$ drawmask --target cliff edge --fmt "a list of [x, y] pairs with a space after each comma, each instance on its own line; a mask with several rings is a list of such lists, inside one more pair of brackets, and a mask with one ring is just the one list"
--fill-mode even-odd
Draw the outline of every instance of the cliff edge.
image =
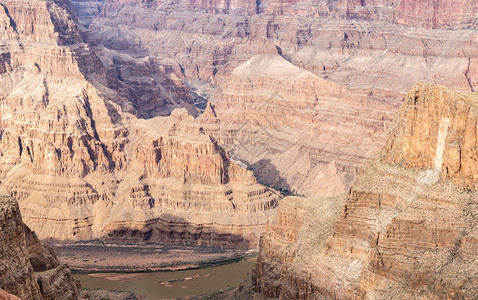
[[79, 285], [73, 277], [66, 265], [60, 264], [53, 250], [50, 248], [41, 244], [36, 235], [23, 223], [18, 204], [9, 197], [0, 197], [0, 249], [0, 299], [19, 299], [9, 294], [15, 295], [25, 300], [30, 299], [79, 299]]

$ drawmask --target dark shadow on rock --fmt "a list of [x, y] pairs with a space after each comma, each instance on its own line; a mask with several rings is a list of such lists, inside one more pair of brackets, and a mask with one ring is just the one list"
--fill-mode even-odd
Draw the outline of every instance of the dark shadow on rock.
[[256, 248], [252, 240], [241, 234], [236, 234], [225, 232], [220, 232], [220, 228], [211, 224], [195, 224], [190, 222], [184, 218], [166, 212], [156, 219], [146, 221], [139, 225], [138, 222], [130, 221], [125, 221], [124, 224], [110, 224], [105, 229], [106, 233], [102, 239], [104, 242], [111, 243], [139, 244], [158, 243], [170, 245], [177, 245], [200, 246], [211, 247], [223, 249], [232, 249], [243, 250]]
[[257, 162], [251, 166], [251, 168], [255, 176], [260, 183], [278, 190], [285, 195], [289, 195], [294, 194], [289, 184], [285, 178], [281, 177], [281, 174], [277, 168], [272, 164], [270, 159], [262, 159]]

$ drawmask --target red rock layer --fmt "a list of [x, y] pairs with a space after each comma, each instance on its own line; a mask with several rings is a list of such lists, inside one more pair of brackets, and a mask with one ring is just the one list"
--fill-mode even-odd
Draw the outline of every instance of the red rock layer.
[[[156, 9], [171, 5], [181, 9], [194, 9], [206, 11], [210, 13], [247, 15], [260, 14], [286, 16], [295, 15], [325, 18], [375, 20], [386, 20], [393, 23], [411, 26], [434, 28], [466, 28], [475, 27], [475, 17], [478, 7], [473, 0], [448, 0], [444, 1], [436, 0], [415, 1], [411, 0], [401, 0], [397, 1], [385, 0], [346, 0], [332, 1], [321, 0], [311, 1], [297, 0], [243, 1], [233, 0], [211, 1], [183, 1], [172, 3], [166, 1], [148, 0], [125, 1], [121, 0], [107, 0], [103, 1], [107, 8], [111, 4], [132, 4], [139, 7]], [[92, 1], [76, 0], [82, 6], [91, 6]]]
[[0, 299], [5, 300], [18, 300], [21, 299], [17, 297], [4, 291], [5, 290], [0, 289]]
[[468, 0], [462, 1], [457, 1], [453, 0], [445, 1], [434, 0], [422, 1], [403, 0], [399, 2], [395, 11], [394, 21], [398, 23], [413, 26], [419, 24], [427, 27], [440, 28], [476, 28], [476, 13], [478, 10], [477, 2]]
[[[460, 118], [460, 113], [454, 110], [459, 107], [470, 113], [475, 109], [476, 95], [457, 93], [440, 86], [420, 83], [410, 92], [389, 138], [388, 146], [366, 167], [352, 188], [343, 207], [342, 213], [335, 223], [333, 234], [327, 239], [317, 234], [312, 234], [321, 244], [315, 248], [312, 240], [302, 237], [308, 233], [302, 229], [284, 244], [284, 239], [273, 234], [281, 229], [286, 233], [289, 228], [307, 228], [298, 219], [299, 213], [287, 219], [291, 221], [284, 226], [280, 212], [273, 222], [280, 229], [268, 228], [263, 238], [255, 276], [258, 291], [269, 297], [309, 299], [336, 298], [345, 299], [389, 299], [393, 297], [401, 299], [472, 299], [478, 295], [476, 269], [478, 262], [476, 251], [471, 250], [476, 244], [476, 236], [478, 205], [476, 188], [469, 186], [469, 178], [463, 177], [458, 181], [443, 168], [434, 168], [445, 148], [439, 145], [429, 145], [428, 141], [447, 142], [458, 137], [464, 138], [469, 135], [455, 123], [434, 122], [433, 118], [449, 110], [457, 112], [457, 120], [472, 120], [477, 117]], [[319, 213], [306, 225], [319, 231], [323, 217]], [[430, 147], [435, 148], [437, 157], [417, 156], [415, 151], [425, 151]]]
[[305, 15], [317, 17], [328, 17], [344, 19], [381, 20], [386, 20], [393, 23], [419, 27], [436, 28], [475, 28], [475, 17], [478, 7], [476, 3], [470, 0], [460, 1], [449, 0], [445, 1], [435, 0], [418, 1], [408, 0], [391, 1], [389, 0], [348, 0], [336, 1], [332, 3], [325, 1], [320, 1], [310, 2], [294, 0], [293, 1], [273, 0], [261, 6], [265, 13], [277, 15]]

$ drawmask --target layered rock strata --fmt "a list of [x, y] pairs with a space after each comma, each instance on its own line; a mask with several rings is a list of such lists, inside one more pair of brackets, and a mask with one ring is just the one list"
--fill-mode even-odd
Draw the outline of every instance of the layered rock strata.
[[314, 2], [283, 0], [274, 0], [265, 2], [261, 6], [264, 12], [275, 15], [299, 15], [319, 17], [347, 19], [378, 20], [386, 20], [392, 23], [401, 24], [411, 26], [433, 28], [451, 28], [455, 29], [464, 28], [476, 28], [476, 14], [478, 11], [478, 5], [472, 1], [449, 1], [429, 0], [423, 1], [401, 0], [397, 1], [383, 0], [376, 1], [362, 0], [341, 0], [332, 2], [328, 1], [312, 1]]
[[[181, 106], [179, 94], [180, 79], [174, 77], [174, 64], [162, 65], [156, 60], [136, 60], [100, 49], [98, 55], [91, 47], [77, 22], [70, 1], [35, 1], [17, 0], [5, 2], [0, 11], [2, 25], [0, 95], [0, 172], [1, 188], [19, 201], [25, 222], [35, 230], [41, 239], [74, 240], [104, 239], [110, 241], [168, 242], [244, 248], [254, 247], [266, 220], [277, 205], [280, 195], [275, 191], [258, 184], [252, 174], [231, 161], [226, 151], [199, 126], [184, 108], [173, 111], [169, 117], [154, 116]], [[131, 91], [134, 82], [142, 82], [149, 69], [157, 76], [158, 81], [151, 80], [150, 89], [169, 89], [169, 98], [178, 101], [171, 106], [158, 100], [149, 106], [148, 93], [138, 88], [136, 98], [127, 97], [126, 86]], [[110, 60], [123, 62], [116, 63], [119, 82], [111, 74], [112, 66], [106, 64]]]
[[296, 275], [301, 277], [300, 290], [303, 295], [310, 294], [311, 279], [316, 276], [314, 272], [316, 254], [324, 245], [325, 241], [333, 232], [335, 220], [339, 217], [345, 195], [335, 197], [323, 198], [286, 197], [278, 208], [277, 215], [268, 222], [267, 228], [260, 241], [260, 251], [255, 270], [251, 276], [257, 292], [271, 298], [275, 298], [280, 296], [284, 299], [293, 295], [284, 293], [289, 288], [290, 280], [294, 280]]
[[[477, 95], [459, 93], [440, 86], [429, 84], [416, 84], [409, 93], [388, 139], [387, 145], [363, 171], [351, 190], [329, 238], [314, 234], [319, 243], [312, 247], [310, 240], [290, 233], [290, 238], [277, 237], [276, 231], [289, 232], [294, 228], [300, 232], [308, 232], [310, 227], [317, 231], [321, 230], [322, 214], [316, 214], [310, 222], [303, 225], [300, 210], [286, 217], [281, 213], [272, 221], [261, 241], [261, 248], [255, 276], [258, 291], [269, 297], [312, 299], [473, 299], [478, 293], [476, 242], [478, 205], [476, 189], [473, 185], [473, 177], [467, 174], [476, 163], [464, 150], [477, 144], [474, 136], [476, 117]], [[467, 167], [452, 169], [461, 159], [454, 159], [457, 155], [467, 162]]]
[[[72, 276], [66, 265], [60, 264], [53, 250], [41, 244], [36, 235], [23, 223], [18, 204], [8, 197], [1, 196], [0, 201], [0, 226], [2, 229], [0, 232], [0, 299], [79, 299], [79, 285]], [[11, 295], [17, 295], [19, 298]]]
[[[232, 157], [247, 164], [261, 180], [277, 188], [307, 194], [321, 193], [310, 184], [299, 184], [335, 166], [338, 171], [322, 178], [340, 178], [341, 184], [332, 185], [348, 187], [356, 177], [357, 167], [383, 146], [391, 115], [399, 106], [410, 85], [419, 80], [434, 81], [464, 91], [473, 91], [476, 87], [476, 41], [475, 20], [476, 4], [469, 1], [403, 1], [258, 1], [254, 10], [249, 2], [202, 2], [201, 6], [183, 1], [153, 3], [116, 1], [75, 1], [81, 22], [90, 29], [94, 40], [114, 51], [140, 59], [170, 59], [180, 66], [181, 73], [178, 77], [188, 82], [187, 86], [194, 89], [208, 82], [217, 93], [207, 95], [213, 104], [214, 112], [205, 112], [212, 117], [205, 126], [231, 153]], [[296, 78], [293, 85], [290, 80], [268, 75], [268, 68], [257, 68], [252, 76], [241, 71], [250, 63], [260, 64], [263, 55], [279, 56], [304, 72], [308, 71], [325, 80], [319, 85], [309, 85], [310, 77]], [[282, 158], [297, 152], [310, 159], [310, 164]], [[349, 90], [333, 100], [336, 84]], [[261, 111], [276, 123], [256, 121]], [[309, 106], [297, 106], [299, 97], [307, 100]], [[320, 137], [314, 140], [306, 136], [310, 130]], [[323, 128], [308, 121], [316, 116]], [[318, 185], [325, 186], [330, 184], [325, 180], [317, 180]], [[310, 106], [315, 96], [321, 105]], [[298, 169], [300, 164], [302, 172], [290, 172]], [[293, 95], [296, 87], [301, 93]], [[275, 104], [263, 105], [266, 100]]]
[[375, 20], [379, 19], [398, 24], [421, 27], [458, 29], [463, 28], [476, 28], [476, 14], [478, 10], [477, 4], [471, 0], [457, 1], [449, 1], [429, 0], [421, 1], [401, 0], [397, 1], [385, 0], [364, 1], [360, 0], [344, 0], [334, 1], [318, 0], [314, 1], [292, 0], [252, 1], [245, 0], [201, 1], [146, 1], [140, 0], [130, 1], [108, 0], [95, 1], [85, 0], [75, 0], [75, 7], [83, 12], [85, 24], [89, 24], [95, 16], [99, 15], [104, 7], [110, 9], [119, 5], [131, 4], [140, 8], [159, 9], [171, 6], [181, 10], [194, 10], [217, 14], [252, 15], [259, 14], [279, 16], [306, 16], [320, 18]]

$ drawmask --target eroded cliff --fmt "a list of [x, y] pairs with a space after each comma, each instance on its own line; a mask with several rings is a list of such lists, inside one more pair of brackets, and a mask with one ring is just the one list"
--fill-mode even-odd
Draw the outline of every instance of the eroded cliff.
[[341, 19], [384, 20], [394, 23], [420, 27], [447, 28], [471, 28], [476, 26], [476, 15], [478, 7], [474, 1], [468, 0], [457, 1], [449, 0], [445, 1], [435, 0], [416, 1], [408, 0], [340, 0], [336, 1], [318, 0], [313, 1], [293, 0], [252, 1], [244, 0], [200, 1], [163, 1], [155, 0], [151, 1], [139, 0], [130, 1], [114, 0], [91, 1], [87, 0], [76, 0], [76, 7], [83, 11], [83, 15], [91, 16], [87, 20], [91, 21], [91, 17], [100, 14], [103, 6], [112, 7], [129, 3], [141, 8], [148, 8], [159, 9], [169, 6], [182, 10], [195, 10], [218, 14], [252, 15], [259, 14], [281, 16], [304, 16]]
[[1, 196], [0, 199], [0, 279], [0, 299], [20, 299], [6, 293], [14, 294], [22, 299], [69, 299], [73, 300], [79, 298], [79, 284], [73, 278], [66, 265], [60, 264], [53, 250], [50, 248], [41, 244], [36, 235], [23, 223], [18, 204], [9, 197]]
[[[300, 212], [295, 212], [283, 223], [284, 213], [280, 213], [274, 218], [263, 237], [255, 277], [257, 290], [269, 297], [312, 299], [474, 299], [478, 294], [476, 269], [478, 262], [476, 243], [478, 200], [473, 178], [468, 172], [477, 162], [462, 149], [476, 146], [476, 95], [459, 93], [437, 85], [421, 83], [414, 86], [408, 95], [388, 139], [387, 146], [368, 164], [364, 167], [357, 181], [352, 187], [329, 237], [325, 238], [318, 233], [313, 236], [322, 242], [313, 248], [309, 239], [294, 234], [284, 244], [284, 239], [273, 233], [279, 230], [289, 232], [288, 228], [305, 232], [321, 230], [321, 222], [329, 216], [318, 213], [304, 225]], [[467, 167], [451, 169], [461, 160], [466, 160]], [[325, 200], [314, 199], [315, 203], [329, 203]]]

